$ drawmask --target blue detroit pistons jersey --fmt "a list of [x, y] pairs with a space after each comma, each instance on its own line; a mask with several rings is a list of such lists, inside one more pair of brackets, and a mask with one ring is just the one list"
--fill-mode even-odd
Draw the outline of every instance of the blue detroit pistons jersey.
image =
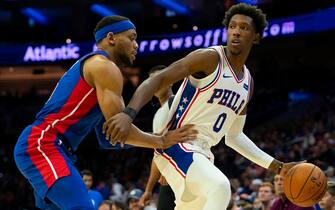
[[81, 69], [84, 60], [93, 55], [100, 54], [108, 57], [107, 53], [103, 51], [96, 51], [83, 57], [74, 64], [61, 78], [49, 99], [45, 104], [41, 111], [36, 116], [36, 122], [39, 126], [44, 128], [45, 132], [51, 132], [63, 136], [73, 148], [75, 151], [83, 138], [104, 118], [98, 104], [96, 93], [95, 89], [88, 84], [83, 78]]
[[[185, 78], [176, 95], [169, 114], [169, 123], [167, 126], [168, 129], [174, 129], [189, 124], [195, 124], [194, 128], [199, 132], [197, 139], [191, 142], [193, 144], [197, 144], [197, 141], [207, 144], [205, 147], [208, 149], [212, 146], [216, 145], [228, 131], [234, 121], [245, 107], [249, 100], [251, 76], [245, 65], [243, 68], [243, 78], [239, 80], [235, 74], [225, 54], [223, 46], [214, 46], [213, 49], [219, 54], [220, 60], [215, 71], [210, 75], [202, 79], [197, 79], [191, 76]], [[205, 145], [197, 145], [203, 148]]]
[[[52, 94], [41, 110], [36, 116], [35, 122], [31, 125], [27, 126], [21, 134], [16, 144], [14, 151], [14, 155], [15, 161], [22, 174], [30, 181], [35, 191], [40, 197], [44, 198], [49, 188], [60, 178], [71, 174], [78, 175], [72, 164], [72, 153], [68, 152], [64, 147], [70, 146], [74, 152], [86, 135], [91, 131], [95, 129], [99, 143], [102, 148], [117, 149], [121, 146], [114, 147], [108, 142], [102, 132], [102, 125], [105, 120], [101, 111], [98, 103], [95, 89], [88, 84], [84, 79], [82, 75], [82, 68], [84, 60], [91, 56], [99, 54], [108, 57], [107, 53], [103, 51], [97, 51], [86, 55], [77, 61], [62, 77], [59, 81]], [[69, 146], [65, 145], [65, 141]]]

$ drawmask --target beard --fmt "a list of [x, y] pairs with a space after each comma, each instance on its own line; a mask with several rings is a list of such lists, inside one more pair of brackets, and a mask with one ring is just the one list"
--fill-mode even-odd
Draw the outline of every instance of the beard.
[[117, 62], [116, 62], [119, 67], [130, 67], [134, 64], [133, 63], [129, 57], [123, 54], [119, 54], [117, 57]]

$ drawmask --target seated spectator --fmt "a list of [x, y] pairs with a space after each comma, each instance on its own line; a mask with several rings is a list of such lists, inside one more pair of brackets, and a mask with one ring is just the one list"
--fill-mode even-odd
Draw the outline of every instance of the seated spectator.
[[240, 194], [240, 199], [248, 201], [249, 203], [253, 203], [253, 202], [255, 199], [257, 195], [258, 190], [260, 186], [263, 182], [261, 179], [253, 179], [247, 189], [249, 189], [249, 193], [244, 193]]
[[106, 200], [102, 201], [102, 202], [99, 207], [98, 210], [112, 210], [112, 206], [113, 202], [109, 200]]
[[117, 201], [113, 201], [112, 204], [112, 209], [110, 210], [128, 210], [128, 209], [124, 203]]
[[277, 174], [274, 178], [274, 184], [277, 197], [278, 196], [274, 202], [270, 210], [313, 210], [315, 209], [313, 206], [309, 207], [300, 207], [294, 204], [290, 201], [287, 198], [284, 193], [284, 177], [280, 176], [282, 175]]
[[275, 196], [274, 192], [275, 193], [273, 184], [269, 182], [265, 182], [261, 184], [258, 190], [257, 196], [253, 204], [254, 204], [254, 208], [261, 210], [269, 210], [272, 205], [274, 201]]
[[319, 203], [320, 207], [324, 210], [335, 210], [335, 181], [328, 181], [327, 184], [327, 190], [325, 194]]
[[143, 208], [140, 204], [139, 201], [143, 193], [143, 191], [139, 189], [134, 189], [132, 190], [131, 190], [128, 196], [128, 197], [127, 201], [129, 210], [143, 210]]
[[81, 176], [82, 174], [83, 181], [88, 191], [89, 197], [90, 198], [95, 209], [98, 209], [103, 200], [103, 198], [100, 192], [91, 189], [91, 188], [93, 184], [93, 173], [90, 171], [86, 169], [82, 171], [81, 172]]

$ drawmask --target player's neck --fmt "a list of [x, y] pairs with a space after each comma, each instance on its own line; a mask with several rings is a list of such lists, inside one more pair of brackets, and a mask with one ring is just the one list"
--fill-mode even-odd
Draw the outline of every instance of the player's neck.
[[243, 77], [243, 71], [245, 63], [249, 54], [249, 50], [248, 52], [237, 54], [239, 55], [232, 54], [228, 48], [225, 48], [225, 53], [228, 59], [229, 63], [233, 68], [234, 73], [239, 77]]
[[109, 50], [108, 49], [108, 48], [103, 45], [101, 45], [98, 47], [98, 51], [99, 50], [105, 51], [108, 55], [108, 58], [114, 62], [119, 68], [122, 67], [122, 63], [118, 61], [120, 60], [118, 59], [117, 58], [114, 54], [113, 51]]

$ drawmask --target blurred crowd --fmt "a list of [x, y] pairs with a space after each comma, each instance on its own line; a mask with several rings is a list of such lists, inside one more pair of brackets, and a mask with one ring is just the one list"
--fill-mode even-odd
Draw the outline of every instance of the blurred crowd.
[[[284, 162], [302, 160], [306, 160], [319, 166], [326, 174], [329, 179], [335, 179], [335, 102], [334, 98], [327, 98], [326, 102], [316, 101], [315, 97], [298, 102], [280, 101], [281, 104], [285, 104], [285, 111], [264, 121], [257, 121], [257, 113], [264, 114], [252, 107], [259, 107], [256, 100], [255, 104], [251, 104], [250, 120], [247, 125], [247, 134], [260, 148]], [[153, 198], [149, 206], [143, 207], [138, 202], [145, 188], [149, 173], [153, 152], [149, 149], [132, 148], [125, 150], [99, 150], [94, 135], [89, 135], [87, 140], [79, 147], [77, 167], [82, 173], [85, 184], [92, 195], [97, 209], [104, 210], [119, 209], [140, 210], [152, 210], [156, 209], [158, 189], [154, 189]], [[0, 101], [0, 130], [1, 134], [0, 149], [0, 209], [34, 209], [34, 199], [31, 187], [17, 169], [13, 159], [13, 148], [17, 138], [23, 128], [32, 122], [35, 114], [41, 107], [47, 98], [32, 93], [31, 95], [2, 95]], [[214, 147], [215, 163], [231, 181], [233, 192], [230, 209], [253, 209], [262, 210], [271, 209], [282, 190], [282, 177], [276, 177], [262, 168], [252, 163], [225, 145], [223, 140], [220, 144]], [[152, 117], [157, 108], [150, 105], [145, 108], [144, 114], [140, 114], [135, 123], [145, 130], [150, 131]]]

